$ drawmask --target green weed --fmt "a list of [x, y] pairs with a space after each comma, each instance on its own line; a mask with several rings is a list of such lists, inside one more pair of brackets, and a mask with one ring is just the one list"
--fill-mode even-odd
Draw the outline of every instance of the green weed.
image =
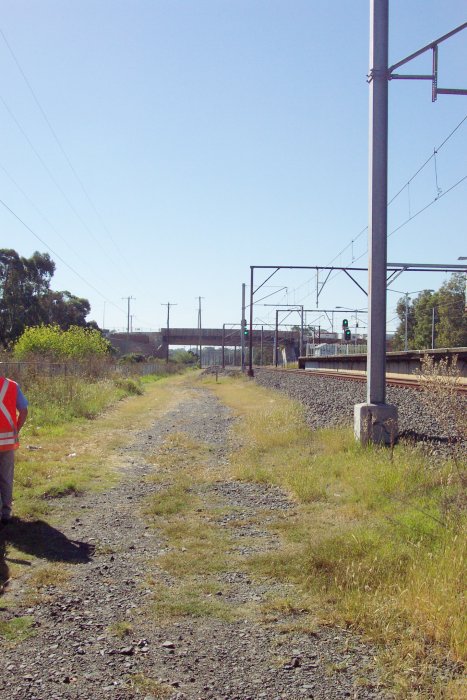
[[10, 643], [16, 644], [26, 639], [34, 634], [33, 626], [34, 624], [34, 620], [32, 616], [24, 616], [20, 617], [16, 617], [6, 621], [0, 621], [0, 639], [3, 639]]

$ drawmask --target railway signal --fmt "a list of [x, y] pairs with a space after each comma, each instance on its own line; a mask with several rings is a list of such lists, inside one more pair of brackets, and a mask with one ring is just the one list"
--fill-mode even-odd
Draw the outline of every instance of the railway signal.
[[242, 324], [243, 326], [243, 335], [246, 339], [249, 335], [249, 330], [248, 328], [246, 319], [244, 319]]
[[344, 318], [342, 322], [342, 326], [344, 339], [347, 342], [351, 340], [351, 332], [349, 327], [349, 323], [348, 319]]

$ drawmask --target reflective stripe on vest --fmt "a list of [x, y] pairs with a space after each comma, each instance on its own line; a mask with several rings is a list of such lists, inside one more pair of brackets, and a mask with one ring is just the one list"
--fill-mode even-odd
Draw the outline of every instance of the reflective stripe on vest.
[[[10, 428], [10, 430], [0, 430], [0, 450], [16, 449], [19, 445], [18, 436], [16, 425], [16, 393], [15, 389], [16, 385], [5, 378], [2, 386], [0, 390], [0, 412]], [[15, 412], [12, 416], [11, 411], [5, 403], [5, 399], [10, 386], [13, 388], [14, 395], [11, 396], [12, 401], [9, 401]]]

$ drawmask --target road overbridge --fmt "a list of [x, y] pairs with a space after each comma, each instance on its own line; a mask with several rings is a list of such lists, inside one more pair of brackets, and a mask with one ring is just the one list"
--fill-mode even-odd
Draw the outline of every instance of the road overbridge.
[[[155, 357], [166, 357], [167, 345], [171, 346], [198, 347], [201, 343], [201, 347], [240, 347], [242, 342], [240, 327], [236, 329], [226, 327], [224, 328], [207, 328], [203, 329], [191, 328], [173, 328], [150, 332], [108, 333], [107, 338], [119, 354], [135, 353]], [[275, 331], [271, 329], [254, 329], [252, 335], [253, 346], [258, 348], [262, 345], [266, 347], [273, 347], [275, 340]], [[284, 331], [279, 329], [278, 336], [278, 343], [285, 346], [291, 347], [299, 344], [299, 330]]]

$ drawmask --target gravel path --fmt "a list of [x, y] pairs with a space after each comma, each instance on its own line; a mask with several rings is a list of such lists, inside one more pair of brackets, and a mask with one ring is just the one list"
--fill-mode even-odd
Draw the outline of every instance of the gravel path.
[[[15, 522], [0, 531], [0, 545], [8, 552], [10, 545], [33, 556], [31, 568], [36, 571], [47, 562], [63, 562], [70, 579], [62, 584], [44, 585], [37, 600], [26, 599], [28, 577], [15, 583], [0, 600], [0, 622], [16, 617], [31, 616], [35, 635], [14, 644], [3, 638], [0, 660], [0, 695], [17, 700], [57, 700], [67, 698], [126, 700], [136, 698], [247, 700], [261, 698], [291, 700], [306, 698], [390, 698], [377, 682], [372, 649], [343, 629], [327, 627], [310, 634], [293, 630], [301, 615], [277, 612], [268, 618], [248, 614], [227, 622], [214, 617], [178, 618], [165, 623], [156, 618], [152, 609], [155, 593], [148, 576], [169, 586], [177, 583], [158, 566], [157, 557], [167, 551], [167, 542], [159, 531], [149, 526], [141, 511], [142, 500], [162, 485], [145, 478], [155, 469], [150, 460], [170, 434], [183, 433], [208, 446], [208, 465], [218, 477], [198, 488], [203, 507], [219, 506], [214, 524], [229, 531], [237, 560], [278, 547], [279, 539], [267, 526], [281, 513], [293, 512], [293, 505], [278, 488], [231, 481], [225, 476], [228, 466], [229, 432], [233, 420], [228, 410], [204, 387], [173, 389], [181, 393], [178, 405], [156, 421], [150, 430], [134, 434], [129, 444], [120, 451], [119, 462], [124, 475], [119, 485], [104, 493], [59, 499], [53, 519], [63, 524], [54, 528], [46, 523]], [[258, 607], [280, 584], [252, 581], [241, 566], [216, 573], [223, 604], [235, 611], [246, 605]], [[131, 625], [131, 635], [120, 638], [115, 635], [115, 624], [124, 621]]]

